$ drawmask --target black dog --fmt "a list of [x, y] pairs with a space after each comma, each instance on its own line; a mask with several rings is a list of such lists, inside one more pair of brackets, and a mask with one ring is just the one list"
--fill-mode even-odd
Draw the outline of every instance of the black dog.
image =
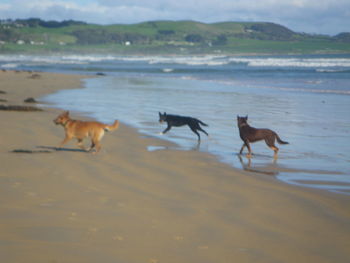
[[165, 114], [167, 113], [161, 114], [159, 111], [159, 121], [160, 123], [165, 122], [167, 122], [167, 128], [161, 133], [164, 134], [170, 130], [172, 126], [177, 127], [188, 125], [193, 132], [198, 136], [198, 141], [200, 141], [200, 134], [196, 131], [198, 130], [204, 133], [208, 136], [208, 133], [200, 127], [199, 123], [200, 124], [204, 126], [209, 126], [196, 118], [175, 115]]
[[257, 142], [255, 141], [265, 140], [266, 144], [273, 150], [274, 150], [274, 155], [276, 159], [278, 151], [279, 150], [275, 145], [275, 141], [276, 139], [279, 144], [288, 144], [288, 142], [282, 141], [277, 134], [277, 133], [271, 130], [267, 129], [257, 129], [252, 127], [248, 125], [247, 120], [248, 120], [248, 116], [244, 117], [241, 117], [237, 116], [237, 123], [239, 130], [241, 139], [242, 139], [244, 143], [240, 151], [240, 154], [242, 154], [244, 147], [248, 147], [248, 153], [247, 157], [251, 157], [251, 150], [250, 143]]

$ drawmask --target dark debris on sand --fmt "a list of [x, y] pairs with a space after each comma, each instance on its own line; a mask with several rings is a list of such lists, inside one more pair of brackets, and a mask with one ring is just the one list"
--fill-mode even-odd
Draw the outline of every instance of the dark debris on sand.
[[34, 98], [30, 97], [26, 99], [23, 101], [26, 103], [37, 103], [37, 102]]
[[39, 111], [43, 111], [43, 110], [39, 108], [34, 106], [30, 106], [14, 105], [0, 105], [0, 110], [7, 111], [19, 111], [26, 112]]

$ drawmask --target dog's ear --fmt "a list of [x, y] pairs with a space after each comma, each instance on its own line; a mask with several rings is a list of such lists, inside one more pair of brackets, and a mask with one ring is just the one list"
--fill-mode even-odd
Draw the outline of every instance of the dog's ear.
[[159, 112], [158, 113], [159, 113], [159, 116], [163, 115]]
[[246, 115], [245, 119], [248, 120], [248, 115]]
[[165, 111], [163, 115], [166, 116], [167, 115]]
[[69, 111], [67, 111], [63, 114], [66, 116], [69, 116]]

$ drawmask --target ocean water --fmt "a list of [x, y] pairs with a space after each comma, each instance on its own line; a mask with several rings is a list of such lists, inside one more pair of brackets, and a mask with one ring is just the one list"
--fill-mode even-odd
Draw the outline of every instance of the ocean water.
[[[175, 142], [174, 150], [192, 150], [208, 152], [216, 155], [218, 159], [240, 169], [273, 176], [279, 180], [304, 187], [318, 188], [350, 195], [350, 55], [284, 56], [231, 56], [217, 55], [195, 56], [106, 56], [99, 55], [83, 56], [57, 56], [0, 56], [0, 67], [14, 69], [53, 71], [57, 72], [95, 74], [99, 72], [106, 75], [85, 80], [85, 89], [67, 90], [46, 96], [44, 100], [64, 109], [78, 111], [104, 122], [110, 122], [117, 119], [138, 129], [141, 134]], [[251, 159], [237, 155], [242, 145], [236, 122], [237, 115], [244, 116], [248, 115], [250, 125], [259, 128], [269, 128], [277, 132], [283, 140], [288, 141], [290, 145], [277, 145], [280, 149], [278, 160], [273, 158], [273, 152], [262, 142], [251, 144], [254, 155]], [[173, 128], [165, 135], [159, 135], [167, 126], [158, 122], [158, 112], [196, 117], [210, 126], [204, 128], [211, 136], [201, 134], [202, 140], [199, 145], [196, 135], [187, 127]], [[149, 145], [149, 151], [165, 149]]]

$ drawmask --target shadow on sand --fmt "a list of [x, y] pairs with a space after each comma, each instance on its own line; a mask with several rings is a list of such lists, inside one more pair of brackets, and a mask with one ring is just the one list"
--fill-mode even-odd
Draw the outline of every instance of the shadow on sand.
[[27, 154], [46, 153], [51, 153], [59, 151], [74, 152], [84, 152], [84, 153], [88, 152], [82, 149], [70, 148], [62, 148], [47, 146], [37, 146], [35, 147], [39, 149], [38, 150], [22, 149], [15, 149], [10, 152], [15, 153], [23, 153]]

